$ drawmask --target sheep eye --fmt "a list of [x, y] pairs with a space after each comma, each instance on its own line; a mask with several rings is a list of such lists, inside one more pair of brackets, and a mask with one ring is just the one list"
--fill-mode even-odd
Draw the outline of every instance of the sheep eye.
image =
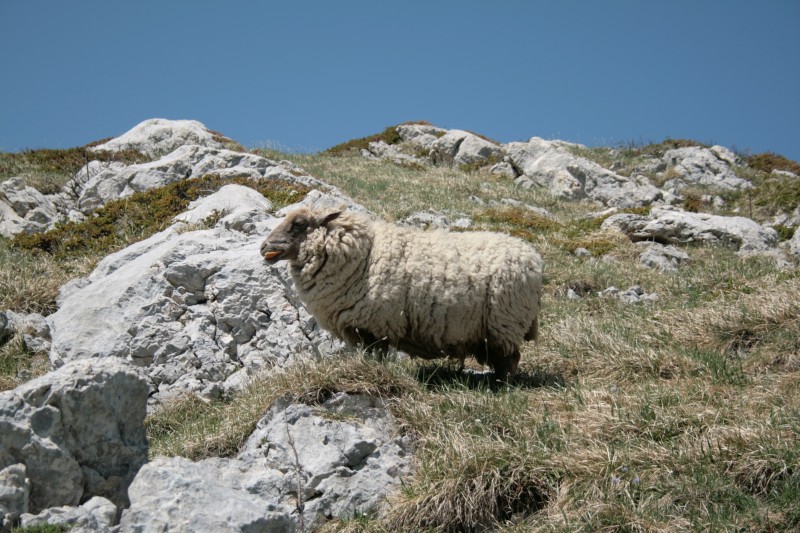
[[308, 226], [308, 222], [305, 219], [299, 218], [292, 222], [292, 229], [295, 230], [299, 230], [304, 229]]

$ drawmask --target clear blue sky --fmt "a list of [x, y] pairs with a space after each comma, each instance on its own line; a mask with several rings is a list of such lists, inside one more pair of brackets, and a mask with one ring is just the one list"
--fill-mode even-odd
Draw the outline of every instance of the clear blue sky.
[[194, 118], [248, 146], [270, 143], [294, 150], [317, 150], [406, 121], [425, 120], [446, 128], [468, 129], [504, 142], [539, 136], [595, 145], [688, 138], [754, 152], [773, 151], [800, 160], [800, 0], [542, 1], [344, 1], [76, 1], [0, 0], [0, 150], [46, 147], [69, 147], [120, 134], [146, 118]]

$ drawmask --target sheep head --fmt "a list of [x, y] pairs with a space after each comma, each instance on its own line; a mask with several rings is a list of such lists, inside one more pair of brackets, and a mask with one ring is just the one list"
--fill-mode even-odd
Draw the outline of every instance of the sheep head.
[[332, 221], [339, 217], [342, 213], [342, 209], [321, 211], [313, 211], [306, 208], [299, 208], [289, 213], [281, 223], [270, 233], [262, 244], [260, 250], [262, 256], [268, 263], [273, 264], [281, 260], [291, 261], [297, 259], [302, 244], [310, 234], [320, 228], [325, 227]]

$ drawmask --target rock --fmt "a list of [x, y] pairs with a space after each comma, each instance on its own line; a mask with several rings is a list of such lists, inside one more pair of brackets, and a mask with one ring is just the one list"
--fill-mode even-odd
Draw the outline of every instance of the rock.
[[423, 228], [445, 228], [454, 227], [463, 229], [471, 227], [472, 221], [468, 217], [462, 216], [451, 222], [446, 215], [432, 209], [427, 211], [423, 211], [412, 214], [401, 221], [401, 224]]
[[650, 240], [665, 244], [690, 244], [724, 245], [743, 253], [766, 251], [775, 246], [778, 241], [777, 233], [771, 228], [767, 228], [745, 217], [731, 217], [688, 212], [662, 208], [653, 208], [648, 217], [625, 213], [613, 215], [605, 220], [602, 225], [602, 229], [615, 228], [621, 231], [634, 241]]
[[[410, 473], [410, 445], [407, 437], [399, 436], [393, 421], [380, 399], [368, 396], [338, 393], [320, 406], [290, 404], [285, 400], [277, 403], [257, 426], [245, 445], [239, 460], [252, 465], [248, 472], [257, 465], [270, 468], [281, 473], [277, 486], [284, 487], [281, 503], [294, 506], [296, 502], [289, 493], [296, 493], [298, 467], [302, 489], [306, 527], [312, 528], [328, 518], [345, 518], [378, 511], [387, 495], [401, 486], [403, 478]], [[258, 484], [251, 476], [247, 483], [251, 486]], [[274, 497], [277, 493], [268, 489], [265, 493]]]
[[[509, 198], [502, 198], [499, 203], [501, 205], [515, 207], [519, 207], [533, 212], [544, 217], [551, 217], [550, 212], [543, 208], [537, 206], [533, 206], [524, 203], [518, 200]], [[497, 205], [497, 202], [493, 201], [489, 203], [492, 205]]]
[[640, 254], [640, 263], [650, 268], [658, 269], [664, 272], [676, 272], [680, 266], [689, 262], [689, 255], [685, 252], [671, 245], [663, 245], [653, 242], [643, 241], [639, 243], [646, 246], [645, 251]]
[[[7, 531], [17, 524], [21, 516], [29, 510], [30, 481], [27, 477], [25, 464], [18, 463], [10, 465], [0, 470], [0, 531]], [[0, 448], [0, 454], [4, 454], [4, 450]], [[0, 455], [0, 460], [4, 460], [2, 455]]]
[[246, 176], [257, 179], [278, 179], [288, 183], [296, 183], [324, 189], [324, 184], [309, 176], [296, 176], [273, 161], [256, 155], [223, 149], [209, 148], [196, 145], [183, 145], [157, 160], [147, 163], [130, 165], [120, 168], [116, 166], [108, 167], [91, 177], [80, 185], [73, 181], [64, 186], [77, 192], [77, 207], [81, 212], [88, 214], [109, 201], [192, 177], [214, 174], [224, 177]]
[[379, 159], [388, 159], [398, 164], [427, 165], [427, 161], [413, 155], [406, 153], [403, 149], [402, 145], [388, 144], [383, 141], [375, 141], [370, 143], [365, 155], [362, 151], [362, 155]]
[[610, 206], [625, 208], [639, 207], [657, 202], [668, 202], [673, 200], [668, 194], [652, 185], [643, 175], [630, 178], [616, 174], [587, 159], [573, 155], [567, 148], [572, 145], [558, 141], [547, 141], [535, 136], [526, 143], [516, 142], [505, 145], [509, 157], [514, 167], [523, 173], [516, 180], [521, 187], [529, 188], [535, 185], [546, 188], [552, 195], [570, 200], [577, 200], [588, 197]]
[[750, 189], [752, 185], [749, 181], [737, 177], [731, 168], [737, 157], [729, 150], [720, 146], [715, 146], [711, 148], [697, 147], [686, 147], [669, 150], [665, 153], [662, 159], [680, 177], [665, 186], [683, 188], [689, 185], [704, 185], [726, 190]]
[[414, 124], [401, 124], [396, 127], [396, 130], [403, 141], [416, 145], [429, 151], [435, 141], [446, 134], [447, 130], [432, 125]]
[[401, 486], [402, 479], [410, 473], [410, 447], [406, 437], [401, 437], [381, 400], [367, 396], [340, 393], [318, 406], [293, 403], [287, 398], [278, 401], [258, 424], [255, 432], [250, 436], [238, 457], [231, 459], [210, 458], [195, 463], [183, 458], [157, 458], [142, 468], [129, 490], [131, 505], [122, 515], [120, 531], [294, 531], [299, 525], [298, 507], [302, 508], [304, 530], [313, 530], [331, 519], [378, 512], [387, 495]]
[[484, 162], [491, 165], [502, 158], [504, 154], [502, 148], [498, 145], [469, 132], [458, 130], [449, 130], [446, 134], [435, 140], [431, 145], [431, 160], [436, 164], [446, 164], [469, 165]]
[[49, 351], [51, 344], [51, 335], [49, 325], [45, 317], [37, 313], [33, 313], [25, 315], [16, 313], [9, 310], [5, 314], [9, 323], [7, 327], [11, 329], [12, 333], [17, 332], [22, 334], [25, 347], [31, 352], [45, 352]]
[[789, 252], [793, 255], [796, 260], [800, 260], [800, 229], [796, 229], [792, 238], [789, 242], [788, 245]]
[[566, 295], [567, 299], [572, 300], [581, 300], [582, 298], [579, 294], [572, 289], [570, 289], [572, 288], [568, 289]]
[[37, 526], [41, 527], [45, 525], [67, 527], [71, 533], [107, 532], [116, 524], [117, 508], [114, 503], [103, 497], [94, 496], [82, 505], [76, 507], [70, 506], [53, 507], [42, 511], [37, 515], [23, 514], [21, 518], [22, 528], [33, 528]]
[[[262, 238], [280, 221], [268, 214], [269, 202], [250, 188], [229, 184], [213, 195], [192, 203], [189, 211], [175, 218], [180, 221], [163, 231], [104, 258], [83, 282], [70, 284], [61, 295], [59, 310], [48, 317], [52, 333], [51, 363], [56, 367], [72, 360], [93, 357], [120, 357], [142, 367], [152, 382], [151, 409], [162, 401], [189, 391], [208, 398], [221, 396], [228, 386], [240, 386], [245, 377], [261, 369], [286, 363], [295, 357], [335, 352], [342, 346], [321, 329], [297, 299], [285, 265], [267, 266], [258, 252]], [[211, 227], [186, 225], [205, 219], [216, 210], [219, 216]]]
[[518, 178], [518, 174], [513, 166], [510, 162], [502, 161], [493, 165], [489, 169], [490, 173], [514, 179]]
[[156, 118], [143, 121], [122, 135], [89, 149], [93, 151], [109, 151], [134, 150], [152, 157], [160, 156], [171, 152], [180, 146], [192, 144], [213, 148], [224, 148], [225, 143], [232, 141], [207, 129], [205, 125], [195, 120], [172, 120]]
[[0, 393], [0, 470], [19, 464], [25, 465], [25, 474], [30, 481], [30, 494], [27, 512], [35, 514], [52, 507], [77, 505], [95, 495], [106, 497], [119, 506], [128, 505], [127, 489], [135, 474], [147, 458], [147, 442], [143, 423], [148, 391], [145, 380], [128, 365], [116, 359], [94, 359], [73, 362], [53, 372], [24, 384], [11, 391]]
[[634, 286], [625, 291], [621, 291], [617, 288], [612, 286], [598, 293], [598, 297], [603, 298], [607, 298], [612, 297], [619, 300], [624, 303], [629, 304], [635, 304], [645, 302], [653, 302], [658, 301], [659, 297], [656, 293], [647, 293], [639, 286]]
[[158, 457], [143, 467], [129, 489], [131, 506], [123, 512], [120, 524], [120, 532], [154, 533], [163, 531], [192, 533], [200, 531], [233, 532], [293, 533], [296, 529], [294, 521], [289, 515], [290, 509], [280, 507], [263, 499], [257, 494], [251, 494], [239, 480], [249, 473], [239, 469], [243, 466], [238, 460], [218, 459], [207, 459], [196, 463], [181, 457]]
[[583, 258], [588, 258], [592, 257], [592, 254], [588, 249], [581, 247], [575, 249], [573, 253], [576, 257]]
[[19, 233], [34, 233], [43, 231], [50, 228], [64, 218], [50, 199], [34, 188], [25, 185], [21, 178], [12, 178], [0, 183], [0, 236], [10, 238]]

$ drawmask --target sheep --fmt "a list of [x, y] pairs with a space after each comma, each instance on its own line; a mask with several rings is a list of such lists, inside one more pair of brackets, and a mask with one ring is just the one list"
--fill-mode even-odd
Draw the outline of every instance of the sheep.
[[390, 346], [414, 356], [431, 359], [447, 356], [461, 360], [462, 368], [466, 355], [473, 355], [479, 363], [493, 368], [496, 380], [503, 381], [518, 368], [521, 343], [538, 338], [538, 318], [542, 289], [542, 259], [527, 242], [504, 234], [489, 232], [454, 232], [401, 227], [341, 209], [315, 211], [300, 207], [287, 215], [263, 242], [259, 251], [269, 265], [286, 259], [300, 298], [321, 326], [348, 344], [376, 347], [384, 351]]

